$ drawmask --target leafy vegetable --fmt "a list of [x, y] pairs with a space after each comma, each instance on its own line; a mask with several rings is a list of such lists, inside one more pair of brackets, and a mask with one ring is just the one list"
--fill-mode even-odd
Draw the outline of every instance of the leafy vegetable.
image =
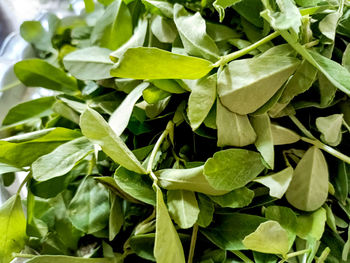
[[[85, 7], [79, 15], [59, 16], [47, 13], [43, 21], [25, 21], [20, 28], [21, 37], [32, 45], [33, 58], [20, 61], [3, 78], [1, 100], [8, 102], [0, 105], [0, 175], [1, 201], [17, 189], [17, 194], [0, 206], [0, 262], [8, 262], [15, 258], [24, 258], [30, 262], [157, 262], [192, 263], [265, 262], [346, 263], [349, 257], [349, 233], [350, 201], [349, 196], [350, 80], [350, 7], [347, 1], [293, 0], [218, 0], [214, 1], [124, 0], [75, 0], [74, 6]], [[11, 94], [25, 94], [24, 86], [36, 88], [33, 97], [7, 109], [14, 99]], [[27, 214], [23, 215], [22, 202]]]

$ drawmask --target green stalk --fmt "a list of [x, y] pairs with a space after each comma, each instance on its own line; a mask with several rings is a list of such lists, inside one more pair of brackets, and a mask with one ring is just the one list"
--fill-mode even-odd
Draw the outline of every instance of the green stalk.
[[193, 229], [192, 234], [190, 247], [188, 259], [188, 263], [192, 263], [193, 261], [194, 254], [196, 243], [198, 231], [198, 224], [195, 224], [193, 227]]
[[215, 67], [220, 67], [225, 65], [229, 62], [231, 61], [247, 54], [258, 47], [270, 41], [280, 35], [280, 33], [276, 31], [277, 32], [272, 33], [251, 45], [238, 51], [237, 51], [221, 57], [215, 64], [212, 65]]
[[231, 254], [232, 253], [242, 260], [243, 260], [244, 263], [254, 263], [254, 261], [253, 261], [246, 256], [245, 254], [240, 251], [236, 250], [230, 250]]
[[158, 179], [153, 172], [152, 169], [153, 164], [157, 153], [160, 148], [161, 145], [170, 132], [173, 130], [174, 126], [175, 125], [171, 122], [173, 121], [169, 121], [166, 128], [161, 135], [157, 141], [152, 151], [148, 162], [146, 171], [150, 176], [156, 185], [158, 181]]

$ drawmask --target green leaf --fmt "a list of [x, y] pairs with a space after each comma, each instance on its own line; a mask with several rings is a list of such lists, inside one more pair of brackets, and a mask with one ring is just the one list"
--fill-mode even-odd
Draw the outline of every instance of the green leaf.
[[203, 173], [203, 166], [187, 169], [165, 169], [154, 172], [159, 181], [160, 186], [168, 190], [185, 190], [199, 192], [212, 195], [221, 195], [227, 193], [227, 191], [218, 190], [212, 187], [208, 182], [206, 178]]
[[63, 128], [53, 128], [55, 129], [42, 130], [38, 132], [28, 133], [26, 134], [8, 138], [6, 140], [8, 141], [0, 140], [0, 162], [17, 167], [21, 167], [30, 166], [35, 160], [41, 156], [49, 153], [62, 144], [68, 141], [81, 137], [81, 135], [79, 132]]
[[224, 214], [219, 214], [215, 216], [212, 224], [206, 228], [200, 230], [209, 240], [222, 249], [229, 250], [242, 250], [246, 249], [242, 242], [245, 237], [256, 230], [258, 226], [262, 223], [266, 221], [266, 219], [258, 216], [250, 215], [242, 213], [226, 213]]
[[84, 112], [81, 116], [80, 122], [80, 126], [83, 134], [92, 142], [101, 146], [102, 150], [116, 162], [128, 169], [137, 173], [146, 174], [145, 170], [137, 159], [128, 148], [125, 144], [114, 132], [102, 116], [92, 109], [88, 108]]
[[68, 76], [65, 72], [60, 69], [55, 67], [47, 62], [43, 60], [37, 59], [27, 59], [16, 63], [14, 66], [14, 71], [19, 80], [25, 85], [29, 87], [42, 87], [48, 89], [59, 91], [70, 94], [74, 94], [78, 92], [77, 84], [76, 80]]
[[274, 221], [266, 221], [268, 222], [261, 223], [257, 229], [252, 233], [244, 238], [243, 243], [247, 248], [256, 251], [264, 253], [273, 254], [280, 254], [285, 257], [289, 250], [288, 235], [286, 231], [281, 226], [278, 222]]
[[179, 227], [184, 229], [192, 227], [196, 222], [200, 211], [198, 205], [194, 192], [190, 191], [182, 190], [169, 190], [167, 193], [167, 203], [170, 216], [172, 217]]
[[119, 63], [111, 69], [111, 75], [115, 77], [139, 79], [197, 79], [206, 75], [213, 67], [210, 61], [194, 57], [185, 56], [176, 54], [156, 48], [138, 47], [140, 48], [131, 48], [126, 51], [120, 59]]
[[133, 28], [132, 23], [132, 18], [129, 10], [125, 3], [121, 0], [117, 0], [110, 4], [107, 8], [105, 12], [97, 22], [92, 32], [91, 37], [91, 41], [93, 45], [99, 45], [103, 47], [107, 48], [111, 50], [115, 50], [125, 43], [132, 35]]
[[128, 170], [120, 166], [115, 173], [114, 179], [117, 185], [125, 192], [134, 198], [141, 201], [151, 205], [156, 205], [156, 197], [154, 192], [152, 188], [152, 180], [146, 175], [141, 175], [134, 172]]
[[197, 224], [201, 227], [205, 227], [209, 226], [213, 219], [214, 210], [215, 210], [213, 202], [205, 195], [203, 194], [198, 194], [198, 206], [200, 210], [200, 211], [198, 215]]
[[257, 149], [261, 154], [264, 160], [267, 164], [269, 168], [273, 170], [274, 168], [274, 156], [275, 158], [274, 149], [274, 145], [272, 133], [271, 128], [271, 124], [269, 116], [267, 114], [263, 114], [263, 115], [256, 116], [251, 118], [251, 122], [254, 129], [257, 135], [257, 138], [255, 142], [255, 145]]
[[231, 191], [239, 188], [245, 186], [248, 182], [252, 181], [255, 177], [263, 171], [264, 167], [261, 161], [261, 156], [256, 152], [243, 149], [229, 149], [217, 152], [216, 152], [213, 157], [207, 160], [204, 166], [204, 173], [206, 178], [211, 186], [218, 190], [222, 190]]
[[83, 137], [68, 142], [61, 145], [49, 154], [42, 156], [38, 159], [32, 164], [32, 168], [33, 178], [38, 181], [45, 181], [57, 177], [61, 176], [67, 173], [81, 160], [86, 157], [89, 153], [93, 152], [93, 146], [89, 140]]
[[112, 241], [119, 232], [124, 222], [122, 206], [122, 200], [114, 194], [110, 194], [111, 205], [109, 217], [109, 240]]
[[310, 214], [306, 214], [298, 216], [297, 221], [297, 235], [301, 238], [309, 240], [320, 240], [322, 236], [325, 229], [326, 219], [327, 218], [326, 214], [326, 210], [324, 208], [320, 208], [314, 212]]
[[145, 234], [132, 236], [130, 239], [130, 245], [133, 251], [140, 257], [154, 262], [155, 260], [153, 253], [155, 234], [153, 233], [150, 234]]
[[159, 79], [157, 80], [152, 80], [148, 81], [150, 82], [155, 86], [160, 89], [167, 92], [177, 94], [181, 94], [187, 91], [182, 87], [180, 85], [176, 80], [163, 79]]
[[160, 42], [167, 43], [173, 43], [175, 39], [177, 36], [177, 31], [174, 25], [168, 20], [160, 16], [156, 16], [153, 20], [151, 25], [151, 29], [153, 34]]
[[[218, 77], [218, 94], [223, 105], [231, 111], [242, 115], [254, 112], [263, 105], [280, 89], [283, 84], [293, 73], [299, 64], [299, 60], [291, 57], [279, 56], [264, 56], [256, 58], [237, 60], [230, 63], [227, 66]], [[254, 95], [254, 99], [250, 99], [253, 93]]]
[[341, 128], [343, 121], [343, 114], [335, 114], [325, 117], [318, 117], [316, 120], [316, 125], [317, 129], [321, 132], [321, 139], [326, 143], [332, 146], [337, 146], [341, 141], [342, 137], [342, 133]]
[[244, 187], [237, 189], [230, 192], [226, 194], [218, 196], [209, 196], [211, 200], [218, 204], [222, 207], [237, 208], [241, 208], [249, 205], [252, 201], [254, 197], [254, 191], [251, 190], [245, 187]]
[[191, 126], [192, 130], [196, 130], [201, 124], [205, 119], [213, 105], [216, 99], [216, 74], [208, 76], [210, 77], [203, 78], [195, 82], [191, 87], [191, 93], [188, 102], [188, 116]]
[[128, 125], [135, 104], [142, 95], [142, 92], [147, 88], [149, 84], [147, 83], [141, 83], [135, 88], [131, 91], [119, 106], [112, 114], [110, 117], [108, 122], [110, 126], [113, 130], [117, 136], [120, 136]]
[[193, 15], [188, 13], [183, 6], [176, 4], [174, 6], [174, 21], [179, 32], [182, 42], [187, 53], [194, 56], [202, 57], [211, 61], [215, 62], [219, 57], [219, 51], [213, 39], [212, 40], [206, 32], [206, 25], [205, 21], [198, 12]]
[[342, 60], [342, 64], [349, 72], [350, 70], [350, 44], [348, 44], [343, 54]]
[[[298, 35], [301, 24], [301, 15], [293, 0], [277, 0], [276, 2], [280, 11], [272, 12], [269, 9], [265, 10], [269, 13], [271, 20], [269, 21], [272, 27], [277, 29], [280, 30], [285, 30], [292, 29], [294, 34]], [[262, 1], [265, 2], [269, 2], [267, 1]]]
[[228, 26], [222, 25], [224, 24], [212, 23], [207, 21], [206, 24], [206, 30], [208, 34], [215, 42], [219, 42], [241, 37], [241, 34], [239, 33], [235, 30]]
[[338, 21], [342, 14], [341, 14], [338, 12], [334, 12], [327, 14], [319, 23], [319, 28], [322, 34], [332, 41], [334, 41], [336, 33], [336, 29], [338, 25]]
[[321, 151], [313, 145], [305, 154], [298, 164], [294, 171], [292, 180], [286, 193], [286, 197], [289, 203], [300, 210], [307, 211], [313, 211], [321, 207], [327, 198], [328, 192], [328, 170], [327, 163]]
[[51, 36], [43, 27], [40, 21], [25, 21], [21, 24], [20, 29], [20, 33], [23, 39], [30, 43], [34, 45], [37, 49], [45, 51], [52, 52], [54, 51], [51, 41]]
[[0, 175], [3, 174], [16, 172], [22, 170], [16, 167], [14, 167], [10, 165], [2, 163], [0, 163]]
[[45, 263], [49, 262], [62, 263], [122, 263], [122, 261], [116, 261], [112, 258], [90, 258], [76, 257], [57, 255], [44, 255], [40, 256], [36, 256], [26, 262], [31, 263]]
[[21, 199], [19, 195], [14, 195], [3, 204], [0, 208], [0, 263], [6, 263], [10, 262], [13, 258], [12, 253], [16, 252], [20, 252], [24, 247], [26, 239], [26, 220], [23, 211], [21, 203]]
[[349, 190], [350, 170], [350, 166], [341, 160], [338, 164], [338, 170], [335, 179], [334, 188], [335, 186], [335, 195], [339, 201], [340, 200], [343, 204], [346, 204], [346, 200], [348, 196]]
[[241, 147], [246, 146], [255, 142], [257, 136], [247, 116], [248, 115], [240, 115], [230, 111], [222, 104], [220, 100], [217, 100], [216, 120], [216, 124], [218, 137], [217, 144], [219, 147], [226, 146], [234, 146]]
[[85, 7], [85, 11], [88, 13], [93, 12], [95, 7], [94, 2], [93, 0], [84, 0]]
[[109, 57], [111, 50], [105, 48], [95, 47], [90, 47], [86, 48], [71, 52], [63, 58], [63, 63], [65, 68], [75, 77], [82, 80], [98, 80], [103, 79], [110, 78], [110, 71], [113, 65], [113, 64]]
[[142, 0], [142, 2], [145, 6], [146, 10], [152, 13], [169, 18], [173, 19], [173, 4], [164, 1], [154, 0]]
[[300, 140], [300, 136], [293, 131], [291, 130], [276, 124], [272, 123], [271, 126], [271, 131], [274, 145], [280, 145], [291, 144], [296, 142]]
[[132, 37], [124, 44], [116, 50], [111, 53], [110, 54], [110, 58], [115, 62], [117, 62], [120, 57], [125, 53], [127, 49], [131, 48], [142, 47], [145, 41], [146, 36], [147, 32], [148, 23], [148, 19], [140, 19], [137, 26], [134, 31]]
[[93, 177], [87, 176], [84, 180], [79, 186], [78, 189], [70, 203], [67, 211], [68, 211], [69, 218], [74, 226], [78, 229], [88, 234], [94, 233], [103, 229], [108, 225], [108, 216], [110, 212], [109, 197], [108, 192], [103, 185], [95, 181]]
[[242, 1], [240, 0], [216, 0], [213, 4], [214, 7], [219, 14], [220, 20], [220, 22], [222, 22], [224, 18], [225, 14], [225, 8], [229, 7], [236, 3]]
[[3, 121], [2, 125], [13, 126], [21, 124], [33, 119], [40, 118], [52, 114], [52, 107], [56, 100], [54, 97], [44, 97], [41, 98], [21, 103], [17, 105], [10, 109], [10, 110]]
[[168, 211], [163, 199], [163, 195], [161, 189], [155, 185], [157, 198], [156, 213], [156, 232], [154, 250], [154, 256], [157, 262], [162, 263], [185, 263], [185, 258], [183, 248], [179, 237], [169, 215]]
[[270, 190], [269, 194], [273, 197], [279, 198], [279, 199], [283, 197], [289, 186], [292, 179], [293, 173], [293, 168], [290, 166], [279, 172], [265, 176], [259, 177], [255, 179], [254, 180], [254, 181], [262, 184], [269, 188]]
[[161, 101], [166, 98], [167, 98], [172, 94], [168, 92], [158, 88], [153, 85], [152, 85], [148, 87], [143, 91], [143, 94], [142, 94], [145, 101], [150, 104], [154, 104]]

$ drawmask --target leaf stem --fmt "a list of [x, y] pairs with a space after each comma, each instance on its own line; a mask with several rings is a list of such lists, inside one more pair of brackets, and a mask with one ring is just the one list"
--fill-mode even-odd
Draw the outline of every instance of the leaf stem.
[[188, 258], [188, 263], [192, 263], [193, 261], [194, 254], [196, 243], [198, 231], [198, 224], [194, 224], [192, 233], [191, 240], [190, 248]]
[[312, 135], [310, 131], [306, 129], [306, 127], [294, 116], [296, 115], [289, 115], [290, 118], [293, 122], [300, 130], [303, 133], [309, 138], [311, 139], [315, 139], [316, 141], [316, 138]]
[[172, 121], [169, 121], [166, 128], [161, 135], [157, 141], [152, 151], [148, 162], [146, 171], [150, 176], [153, 181], [157, 184], [158, 180], [158, 179], [153, 172], [152, 169], [153, 164], [157, 153], [160, 148], [161, 145], [165, 139], [172, 130], [174, 127], [174, 125]]
[[345, 155], [331, 147], [325, 144], [318, 140], [313, 140], [305, 137], [301, 137], [301, 140], [314, 145], [319, 148], [327, 152], [337, 158], [349, 164], [350, 164], [350, 157]]
[[245, 254], [240, 251], [236, 250], [230, 250], [231, 254], [232, 253], [242, 260], [244, 261], [242, 262], [249, 263], [255, 263], [250, 259], [245, 255]]
[[15, 258], [33, 258], [38, 255], [27, 254], [13, 253], [12, 252], [12, 256]]
[[286, 255], [286, 259], [287, 259], [298, 256], [303, 254], [311, 252], [310, 251], [310, 249], [305, 249], [303, 250], [302, 250], [290, 253]]
[[221, 57], [215, 64], [213, 64], [214, 67], [218, 67], [223, 66], [229, 62], [242, 56], [247, 54], [258, 47], [270, 41], [280, 35], [280, 33], [276, 31], [258, 41], [251, 45], [247, 47], [237, 51]]
[[31, 176], [31, 172], [29, 172], [20, 185], [17, 191], [17, 195], [20, 195], [20, 193], [25, 184], [27, 183]]

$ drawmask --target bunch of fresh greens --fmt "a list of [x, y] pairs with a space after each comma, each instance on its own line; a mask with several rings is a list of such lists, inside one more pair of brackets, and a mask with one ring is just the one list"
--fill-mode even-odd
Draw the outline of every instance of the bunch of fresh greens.
[[53, 95], [21, 103], [10, 110], [0, 128], [3, 135], [0, 141], [0, 174], [4, 185], [10, 185], [16, 172], [25, 171], [28, 175], [20, 188], [27, 187], [29, 196], [23, 201], [17, 193], [0, 208], [0, 263], [8, 263], [14, 257], [28, 258], [31, 263], [52, 262], [142, 262], [155, 261], [160, 263], [299, 262], [350, 262], [350, 201], [349, 197], [350, 165], [350, 98], [350, 3], [343, 0], [229, 0], [206, 1], [114, 0], [85, 0], [86, 13], [60, 19], [51, 13], [45, 26], [36, 21], [25, 21], [20, 28], [21, 36], [35, 47], [38, 58], [23, 60], [14, 65], [14, 71], [19, 80], [28, 87], [42, 87], [53, 91]]

